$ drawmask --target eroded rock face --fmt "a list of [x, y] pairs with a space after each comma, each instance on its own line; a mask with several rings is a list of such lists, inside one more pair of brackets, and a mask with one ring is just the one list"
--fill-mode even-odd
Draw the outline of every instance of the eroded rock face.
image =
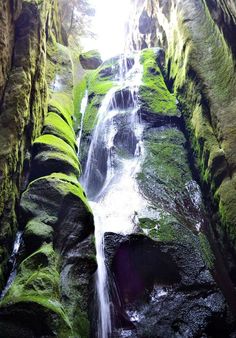
[[2, 47], [0, 59], [1, 66], [0, 75], [0, 97], [2, 100], [2, 97], [6, 83], [9, 72], [11, 67], [13, 47], [14, 46], [15, 28], [15, 23], [17, 19], [20, 14], [22, 6], [22, 1], [17, 0], [15, 1], [3, 0], [0, 5], [1, 18], [0, 23], [0, 42]]
[[80, 57], [79, 57], [82, 67], [87, 70], [97, 69], [102, 63], [101, 57], [98, 51], [94, 50], [86, 53], [80, 54]]
[[[89, 333], [88, 304], [90, 278], [96, 269], [93, 216], [82, 188], [78, 181], [80, 173], [80, 165], [77, 155], [76, 137], [73, 128], [73, 82], [72, 65], [67, 48], [54, 41], [60, 40], [57, 35], [50, 38], [50, 28], [47, 24], [48, 20], [59, 29], [60, 26], [57, 21], [57, 2], [52, 1], [41, 4], [34, 2], [24, 2], [22, 11], [17, 22], [17, 35], [14, 58], [16, 64], [11, 73], [5, 93], [4, 110], [0, 117], [9, 122], [9, 128], [17, 128], [18, 136], [14, 140], [14, 145], [20, 149], [22, 158], [14, 158], [14, 152], [9, 148], [12, 161], [23, 160], [25, 150], [31, 148], [31, 152], [27, 159], [27, 168], [24, 172], [23, 192], [20, 205], [17, 203], [18, 219], [24, 235], [18, 255], [16, 276], [5, 292], [0, 304], [0, 336], [10, 338], [19, 335], [23, 337], [59, 337], [80, 336], [87, 337]], [[18, 195], [17, 186], [9, 175], [8, 180], [16, 187], [14, 193]], [[8, 137], [14, 137], [5, 127], [2, 137], [8, 132]], [[14, 170], [21, 173], [20, 163]], [[14, 124], [10, 124], [10, 118], [14, 120]], [[46, 64], [46, 51], [48, 59]], [[2, 231], [2, 236], [7, 234]]]
[[[148, 2], [144, 7], [145, 16], [137, 12], [136, 29], [133, 35], [135, 47], [143, 47], [143, 40], [147, 46], [163, 47], [166, 55], [166, 62], [163, 70], [167, 84], [176, 92], [181, 107], [184, 112], [184, 116], [191, 139], [192, 148], [196, 155], [196, 160], [207, 197], [218, 211], [213, 211], [212, 216], [218, 225], [216, 227], [220, 237], [219, 241], [227, 254], [229, 266], [231, 264], [230, 252], [227, 248], [229, 244], [235, 253], [235, 240], [236, 236], [235, 229], [236, 218], [235, 209], [235, 168], [236, 164], [235, 151], [236, 142], [235, 133], [235, 40], [235, 2], [222, 0], [200, 1], [191, 0], [171, 1], [161, 1], [157, 0]], [[147, 19], [152, 22], [152, 32], [143, 32], [139, 22]], [[233, 269], [230, 273], [235, 280]]]
[[47, 91], [45, 76], [46, 43], [53, 31], [56, 36], [59, 28], [55, 26], [56, 18], [51, 20], [51, 15], [57, 16], [57, 6], [52, 11], [52, 1], [43, 2], [43, 4], [27, 1], [4, 1], [0, 5], [1, 16], [0, 23], [2, 53], [1, 51], [0, 97], [1, 101], [0, 126], [1, 131], [0, 136], [1, 149], [0, 154], [0, 188], [1, 192], [0, 205], [0, 216], [1, 220], [0, 233], [1, 254], [0, 265], [0, 286], [3, 287], [5, 279], [7, 257], [9, 256], [18, 224], [17, 219], [17, 212], [20, 189], [24, 186], [27, 175], [28, 159], [24, 160], [33, 140], [40, 134], [44, 117], [47, 111], [46, 105]]
[[190, 337], [207, 336], [216, 337], [223, 336], [228, 337], [231, 330], [231, 322], [229, 316], [227, 320], [227, 308], [223, 296], [213, 280], [202, 259], [197, 248], [189, 244], [154, 241], [144, 235], [136, 235], [124, 236], [111, 233], [107, 233], [105, 237], [107, 264], [109, 270], [114, 279], [116, 289], [113, 293], [114, 301], [117, 307], [113, 318], [116, 328], [113, 335], [119, 337]]
[[[138, 113], [142, 121], [141, 155], [140, 166], [135, 178], [142, 198], [143, 209], [137, 207], [132, 218], [134, 234], [125, 236], [112, 233], [105, 234], [105, 250], [112, 303], [111, 307], [113, 326], [112, 337], [182, 337], [225, 336], [235, 335], [235, 320], [231, 312], [234, 308], [235, 292], [219, 253], [219, 248], [214, 244], [215, 238], [212, 232], [199, 185], [191, 169], [192, 155], [188, 142], [184, 119], [175, 99], [175, 95], [168, 90], [161, 71], [163, 59], [156, 49], [146, 49], [141, 54], [141, 60], [144, 70], [138, 94], [140, 108]], [[115, 128], [114, 149], [132, 158], [133, 154], [131, 145], [137, 143], [132, 138], [132, 131], [126, 129], [130, 104], [129, 90], [117, 91], [116, 106], [125, 109], [124, 113], [114, 119], [112, 123]], [[92, 316], [96, 322], [98, 309], [91, 306]], [[94, 329], [92, 336], [97, 336]], [[126, 147], [128, 140], [130, 149]]]

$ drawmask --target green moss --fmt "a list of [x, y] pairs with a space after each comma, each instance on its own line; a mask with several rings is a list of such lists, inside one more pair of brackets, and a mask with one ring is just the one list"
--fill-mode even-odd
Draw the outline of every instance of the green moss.
[[80, 125], [81, 119], [81, 111], [80, 113], [81, 103], [83, 98], [85, 94], [85, 92], [87, 88], [87, 83], [86, 76], [84, 76], [82, 80], [74, 86], [73, 91], [73, 96], [74, 108], [75, 116], [74, 129], [77, 131]]
[[112, 88], [117, 85], [115, 79], [115, 77], [119, 69], [118, 59], [114, 58], [105, 62], [98, 68], [95, 70], [87, 72], [87, 80], [89, 100], [87, 108], [85, 113], [84, 120], [84, 126], [83, 128], [85, 132], [91, 132], [96, 124], [97, 113], [103, 99], [106, 93]]
[[30, 221], [27, 224], [24, 231], [24, 237], [33, 238], [34, 241], [39, 241], [39, 243], [42, 241], [51, 241], [53, 238], [53, 228], [50, 226], [42, 222], [36, 218], [35, 218]]
[[224, 229], [227, 233], [233, 245], [236, 245], [236, 232], [235, 228], [236, 220], [236, 208], [232, 207], [232, 206], [236, 205], [236, 196], [235, 192], [236, 186], [236, 174], [234, 174], [231, 178], [227, 178], [223, 181], [221, 185], [217, 190], [214, 196], [216, 202], [218, 203], [219, 207], [219, 213], [222, 224]]
[[60, 138], [66, 142], [74, 149], [76, 148], [75, 138], [75, 134], [73, 129], [57, 114], [52, 112], [47, 115], [44, 124], [43, 134], [51, 134]]
[[215, 258], [210, 246], [209, 242], [207, 238], [204, 234], [200, 232], [199, 234], [199, 238], [201, 249], [202, 250], [203, 258], [209, 269], [212, 269], [214, 266]]
[[219, 212], [223, 226], [221, 230], [218, 228], [221, 238], [227, 234], [230, 242], [235, 248], [236, 240], [236, 233], [235, 229], [236, 215], [233, 211], [235, 207], [235, 192], [234, 181], [230, 173], [236, 162], [235, 149], [235, 127], [232, 122], [235, 114], [235, 62], [231, 51], [222, 33], [215, 23], [206, 5], [194, 8], [190, 17], [187, 9], [183, 8], [182, 13], [177, 12], [172, 16], [173, 20], [165, 26], [164, 30], [169, 31], [166, 64], [170, 78], [174, 81], [174, 88], [185, 111], [185, 115], [193, 149], [196, 156], [201, 178], [205, 186], [209, 187], [211, 196], [215, 196], [216, 203], [219, 207]]
[[201, 170], [202, 177], [205, 181], [209, 183], [214, 180], [215, 183], [217, 183], [217, 178], [221, 172], [219, 172], [217, 176], [215, 165], [214, 166], [215, 162], [219, 162], [219, 159], [222, 158], [224, 162], [224, 150], [220, 149], [218, 141], [210, 124], [208, 119], [204, 115], [203, 107], [197, 104], [192, 114], [191, 125], [194, 131], [194, 137], [193, 144], [197, 153], [198, 157], [198, 164]]
[[58, 54], [58, 46], [56, 42], [54, 41], [49, 41], [47, 45], [47, 53], [46, 72], [46, 77], [48, 85], [50, 85], [55, 78], [56, 73], [58, 70], [58, 65], [55, 59], [56, 59], [56, 55]]
[[[59, 274], [57, 269], [58, 263], [58, 259], [57, 255], [53, 249], [51, 244], [44, 244], [41, 248], [28, 257], [20, 264], [17, 276], [0, 305], [1, 308], [9, 307], [10, 311], [14, 311], [14, 305], [27, 309], [28, 305], [33, 303], [39, 314], [50, 312], [57, 316], [57, 330], [61, 327], [67, 328], [67, 332], [71, 331], [71, 325], [63, 307], [60, 301], [59, 284]], [[61, 337], [60, 333], [58, 336]]]
[[61, 139], [60, 138], [53, 135], [43, 135], [39, 137], [34, 141], [34, 145], [38, 147], [37, 148], [41, 145], [45, 145], [47, 150], [49, 148], [52, 153], [61, 153], [65, 155], [68, 160], [72, 162], [75, 168], [79, 169], [79, 162], [76, 154], [72, 147], [65, 142]]
[[187, 154], [184, 146], [186, 141], [184, 135], [177, 128], [166, 128], [154, 133], [151, 131], [146, 133], [145, 138], [145, 143], [147, 154], [142, 166], [142, 170], [138, 177], [139, 180], [146, 182], [147, 185], [160, 184], [166, 187], [165, 189], [175, 192], [181, 192], [184, 188], [186, 183], [191, 180], [191, 173], [188, 164]]
[[154, 240], [164, 242], [174, 242], [180, 244], [190, 244], [195, 248], [199, 249], [199, 243], [196, 235], [194, 235], [192, 231], [182, 224], [172, 215], [171, 211], [170, 209], [168, 213], [162, 210], [159, 210], [159, 215], [156, 219], [144, 218], [139, 218], [139, 225], [143, 230], [145, 234]]
[[[87, 211], [92, 214], [92, 211], [89, 204], [84, 192], [84, 191], [81, 185], [78, 181], [78, 177], [69, 176], [65, 174], [61, 173], [53, 173], [50, 175], [46, 176], [36, 179], [30, 183], [27, 190], [23, 194], [23, 198], [25, 197], [24, 196], [29, 194], [29, 196], [30, 196], [31, 188], [36, 185], [37, 186], [45, 186], [47, 185], [49, 189], [53, 190], [53, 188], [57, 190], [57, 191], [62, 197], [69, 193], [70, 193], [79, 198], [83, 203], [86, 207]], [[58, 210], [53, 210], [54, 214], [58, 212]], [[31, 197], [26, 197], [31, 201]], [[29, 205], [30, 209], [32, 209], [32, 205]], [[26, 207], [26, 205], [23, 206]]]
[[162, 75], [160, 69], [157, 64], [156, 60], [155, 51], [151, 49], [146, 49], [142, 51], [141, 58], [141, 62], [143, 66], [143, 73], [142, 80], [143, 84], [140, 86], [139, 93], [140, 98], [142, 105], [142, 109], [149, 112], [172, 116], [178, 115], [175, 96], [170, 93], [167, 88]]
[[84, 118], [83, 125], [83, 129], [84, 133], [87, 133], [92, 131], [96, 125], [97, 114], [102, 100], [103, 98], [103, 96], [97, 96], [87, 105], [86, 112]]
[[[88, 210], [92, 213], [92, 211], [90, 207], [87, 199], [84, 193], [84, 191], [82, 187], [78, 181], [75, 181], [75, 179], [71, 178], [66, 175], [60, 174], [56, 174], [56, 173], [51, 175], [47, 178], [54, 178], [58, 180], [59, 180], [59, 185], [58, 183], [57, 187], [63, 189], [65, 185], [65, 182], [71, 183], [68, 185], [68, 189], [69, 187], [71, 193], [77, 196], [86, 206]], [[60, 182], [61, 180], [61, 184]]]
[[[73, 110], [73, 103], [70, 96], [69, 96], [65, 93], [55, 93], [51, 99], [49, 100], [49, 111], [54, 111], [58, 113], [68, 124], [69, 126], [73, 127], [73, 123], [72, 116], [74, 111]], [[50, 107], [51, 108], [53, 109], [50, 110]]]
[[98, 50], [91, 50], [83, 53], [81, 53], [81, 56], [85, 59], [90, 59], [94, 58], [101, 59], [101, 56]]
[[47, 73], [46, 74], [48, 85], [52, 95], [53, 95], [57, 92], [61, 93], [62, 92], [66, 92], [71, 97], [73, 86], [73, 73], [72, 71], [73, 67], [71, 57], [71, 53], [70, 48], [67, 47], [54, 41], [48, 44], [47, 49], [47, 62], [46, 69]]

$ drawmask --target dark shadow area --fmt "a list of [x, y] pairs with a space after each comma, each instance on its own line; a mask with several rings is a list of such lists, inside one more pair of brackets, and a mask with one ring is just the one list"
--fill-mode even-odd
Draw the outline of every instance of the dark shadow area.
[[134, 301], [145, 294], [149, 289], [149, 291], [153, 288], [154, 284], [165, 285], [171, 285], [180, 282], [180, 276], [177, 265], [169, 254], [162, 251], [157, 243], [145, 237], [140, 237], [135, 240], [121, 244], [116, 253], [113, 259], [112, 268], [120, 295], [125, 303]]

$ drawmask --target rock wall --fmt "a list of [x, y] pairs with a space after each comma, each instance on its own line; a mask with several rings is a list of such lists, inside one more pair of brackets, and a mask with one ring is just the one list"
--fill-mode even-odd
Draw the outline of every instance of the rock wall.
[[[4, 14], [8, 15], [12, 14], [8, 30], [4, 31], [6, 41], [9, 41], [13, 55], [8, 54], [9, 64], [3, 67], [9, 70], [3, 92], [0, 120], [1, 138], [0, 164], [1, 168], [1, 197], [0, 202], [1, 224], [1, 269], [0, 274], [2, 290], [11, 269], [16, 276], [3, 294], [0, 305], [0, 337], [31, 337], [51, 336], [61, 337], [78, 336], [87, 337], [89, 333], [88, 300], [90, 279], [96, 268], [93, 216], [82, 188], [78, 181], [80, 174], [80, 165], [77, 155], [76, 135], [73, 128], [74, 112], [74, 87], [77, 77], [75, 73], [70, 49], [57, 42], [62, 42], [56, 1], [22, 1], [21, 7], [10, 7], [14, 3], [9, 1], [9, 7], [4, 8]], [[23, 236], [16, 263], [9, 259], [17, 229], [23, 230]], [[17, 21], [12, 19], [18, 14]], [[11, 29], [12, 36], [7, 35]]]
[[[236, 139], [235, 100], [235, 43], [234, 39], [235, 25], [235, 5], [233, 1], [197, 1], [193, 0], [167, 1], [149, 0], [142, 1], [133, 24], [134, 32], [131, 42], [135, 48], [142, 48], [146, 46], [162, 46], [165, 50], [166, 56], [165, 63], [162, 69], [169, 87], [175, 92], [179, 101], [179, 105], [183, 111], [197, 166], [200, 173], [203, 188], [207, 201], [211, 200], [209, 211], [211, 215], [213, 227], [219, 242], [227, 253], [229, 266], [232, 278], [235, 279], [234, 268], [230, 256], [233, 251], [235, 255], [236, 234], [235, 225], [236, 221], [235, 178], [235, 167], [236, 163], [235, 152]], [[143, 30], [146, 21], [150, 23], [148, 31]]]
[[[163, 50], [156, 48], [143, 50], [140, 54], [140, 61], [142, 65], [142, 81], [137, 96], [139, 102], [137, 114], [143, 126], [141, 143], [133, 132], [134, 119], [129, 120], [134, 102], [129, 85], [113, 87], [115, 90], [110, 109], [118, 109], [119, 115], [108, 118], [102, 131], [114, 126], [112, 153], [113, 168], [119, 167], [119, 162], [128, 158], [130, 167], [135, 168], [132, 159], [140, 161], [135, 177], [138, 193], [142, 196], [141, 207], [134, 207], [134, 214], [130, 216], [134, 227], [131, 235], [118, 234], [110, 232], [105, 234], [105, 253], [110, 285], [110, 294], [112, 298], [112, 337], [221, 337], [229, 337], [234, 332], [235, 324], [226, 301], [231, 305], [235, 298], [227, 274], [220, 265], [216, 250], [209, 245], [212, 241], [207, 213], [204, 206], [200, 189], [191, 167], [191, 154], [185, 134], [184, 119], [176, 104], [176, 97], [167, 88], [159, 66], [163, 61]], [[90, 176], [93, 188], [106, 173], [104, 168], [106, 145], [101, 142], [96, 151], [100, 158], [94, 157], [94, 175]], [[107, 76], [110, 72], [104, 63], [96, 72], [96, 83], [106, 86], [107, 78], [102, 78], [103, 71]], [[135, 194], [131, 194], [128, 182], [122, 192], [132, 199], [137, 198]], [[96, 321], [98, 317], [96, 305], [91, 304], [92, 316]], [[109, 204], [112, 208], [113, 186], [109, 186]], [[96, 325], [94, 325], [92, 337], [96, 337]], [[122, 177], [123, 173], [121, 169], [116, 176]], [[113, 67], [113, 72], [119, 71], [119, 67]], [[124, 216], [120, 222], [128, 223]], [[218, 276], [225, 282], [220, 284]], [[122, 188], [122, 179], [118, 182]], [[124, 210], [117, 210], [124, 215]], [[96, 96], [90, 96], [93, 100]]]
[[0, 230], [1, 257], [0, 262], [0, 286], [2, 287], [5, 279], [6, 261], [12, 246], [14, 236], [19, 225], [17, 220], [19, 193], [24, 184], [25, 175], [27, 171], [27, 159], [24, 163], [27, 153], [33, 140], [39, 135], [46, 112], [47, 87], [45, 77], [46, 55], [46, 43], [51, 35], [59, 38], [60, 34], [52, 18], [56, 11], [56, 1], [43, 2], [33, 1], [2, 1], [0, 25], [1, 33], [1, 45], [3, 49], [1, 57], [0, 96], [1, 101], [0, 126], [1, 132], [0, 141], [1, 145], [0, 156], [0, 188], [1, 192], [0, 205], [0, 217], [1, 221]]

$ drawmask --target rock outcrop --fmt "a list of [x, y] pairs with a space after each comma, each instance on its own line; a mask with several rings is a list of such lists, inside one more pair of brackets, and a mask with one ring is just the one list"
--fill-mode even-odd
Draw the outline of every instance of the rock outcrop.
[[94, 50], [89, 52], [80, 54], [80, 57], [79, 57], [81, 64], [84, 69], [89, 70], [97, 69], [102, 63], [101, 57], [98, 51]]
[[0, 121], [1, 134], [0, 139], [1, 146], [0, 155], [0, 188], [1, 192], [0, 205], [0, 243], [1, 247], [0, 270], [0, 283], [1, 289], [6, 279], [6, 263], [12, 247], [16, 231], [19, 225], [17, 219], [20, 190], [24, 188], [28, 164], [27, 154], [33, 141], [40, 133], [47, 110], [46, 102], [47, 98], [47, 89], [45, 76], [46, 58], [46, 43], [51, 36], [60, 39], [60, 30], [57, 24], [57, 4], [54, 0], [41, 3], [34, 1], [4, 1], [0, 3], [1, 17], [0, 22], [2, 51], [1, 56], [0, 95], [1, 108]]
[[107, 264], [113, 282], [112, 286], [114, 307], [113, 320], [114, 327], [113, 336], [138, 337], [196, 337], [200, 336], [215, 337], [229, 337], [232, 332], [233, 322], [227, 314], [227, 309], [224, 298], [208, 271], [198, 251], [197, 244], [193, 236], [186, 232], [185, 237], [186, 242], [180, 243], [176, 237], [169, 238], [163, 241], [159, 239], [154, 240], [142, 235], [134, 235], [124, 236], [107, 232], [105, 239], [107, 258]]
[[[224, 254], [228, 259], [228, 265], [231, 276], [235, 281], [235, 265], [231, 253], [235, 257], [236, 234], [235, 229], [236, 220], [235, 179], [235, 167], [236, 163], [235, 152], [236, 140], [235, 135], [235, 42], [233, 38], [236, 27], [235, 4], [231, 1], [203, 1], [188, 0], [174, 1], [164, 1], [152, 0], [141, 2], [134, 24], [133, 44], [135, 48], [142, 48], [146, 46], [163, 47], [166, 55], [165, 63], [160, 65], [168, 86], [176, 93], [179, 105], [184, 113], [184, 117], [198, 169], [200, 173], [202, 184], [213, 222], [213, 227]], [[151, 23], [150, 31], [143, 31], [142, 27], [147, 20]]]
[[[4, 92], [0, 122], [5, 124], [1, 130], [3, 160], [2, 183], [6, 189], [1, 197], [1, 205], [5, 207], [1, 224], [1, 236], [4, 241], [2, 258], [3, 270], [11, 249], [16, 229], [23, 229], [23, 237], [17, 259], [17, 271], [16, 276], [4, 291], [0, 306], [0, 337], [29, 337], [54, 336], [59, 337], [80, 336], [85, 337], [89, 335], [88, 301], [90, 279], [96, 268], [93, 215], [83, 190], [78, 181], [81, 171], [77, 153], [76, 136], [73, 127], [74, 104], [73, 97], [74, 76], [70, 50], [57, 42], [61, 42], [56, 1], [38, 2], [23, 1], [16, 27], [13, 61]], [[6, 271], [1, 273], [2, 285], [7, 275]]]
[[[143, 72], [142, 83], [135, 94], [127, 87], [118, 86], [118, 76], [132, 68], [135, 58], [131, 55], [111, 58], [103, 63], [97, 51], [79, 54], [62, 44], [66, 40], [58, 15], [57, 0], [2, 0], [0, 4], [0, 145], [0, 291], [0, 338], [31, 337], [87, 337], [96, 335], [92, 322], [97, 318], [97, 307], [91, 302], [90, 293], [94, 291], [91, 282], [97, 268], [95, 247], [93, 214], [79, 179], [81, 168], [77, 152], [76, 133], [81, 126], [80, 104], [87, 91], [88, 103], [84, 117], [80, 159], [84, 167], [91, 138], [97, 122], [99, 109], [106, 93], [114, 89], [112, 107], [121, 111], [113, 120], [115, 134], [111, 150], [114, 154], [114, 167], [118, 168], [122, 160], [142, 155], [138, 175], [134, 178], [146, 209], [133, 214], [134, 233], [130, 235], [107, 233], [105, 237], [106, 263], [110, 279], [113, 308], [113, 337], [235, 337], [236, 284], [236, 173], [236, 122], [235, 117], [236, 95], [235, 57], [236, 7], [233, 0], [138, 0], [130, 41], [134, 49], [144, 49], [141, 54]], [[106, 179], [108, 151], [105, 144], [101, 144], [94, 164], [95, 172], [90, 183], [93, 196], [101, 188]], [[139, 141], [131, 127], [128, 112], [133, 109], [134, 98], [139, 102], [138, 117], [142, 123], [142, 137]], [[15, 236], [18, 230], [20, 250], [11, 254]]]
[[[163, 50], [154, 48], [141, 51], [140, 60], [143, 67], [142, 81], [135, 99], [130, 97], [131, 87], [114, 88], [114, 104], [107, 113], [108, 117], [104, 129], [112, 125], [114, 134], [112, 150], [112, 166], [122, 178], [122, 171], [117, 170], [123, 159], [131, 159], [129, 164], [132, 168], [132, 158], [140, 156], [140, 167], [135, 177], [142, 200], [142, 207], [136, 206], [132, 220], [134, 227], [132, 235], [122, 235], [109, 232], [105, 234], [105, 252], [112, 299], [112, 337], [192, 337], [207, 336], [216, 337], [223, 336], [228, 337], [236, 332], [234, 316], [236, 296], [233, 285], [224, 266], [211, 226], [198, 181], [199, 177], [194, 171], [193, 158], [183, 115], [178, 106], [175, 94], [171, 93], [167, 87], [162, 74]], [[104, 168], [107, 159], [102, 156], [107, 147], [98, 141], [93, 163], [94, 176], [90, 176], [94, 188], [100, 177], [106, 177], [107, 168]], [[138, 141], [130, 124], [129, 118], [136, 98], [140, 104], [137, 113], [142, 122], [142, 137], [138, 156]], [[97, 308], [92, 307], [92, 317], [97, 321]], [[112, 109], [118, 109], [119, 115], [112, 114]], [[127, 194], [130, 195], [130, 188], [127, 183]], [[111, 183], [109, 192], [113, 192]], [[121, 219], [128, 224], [129, 220]]]

